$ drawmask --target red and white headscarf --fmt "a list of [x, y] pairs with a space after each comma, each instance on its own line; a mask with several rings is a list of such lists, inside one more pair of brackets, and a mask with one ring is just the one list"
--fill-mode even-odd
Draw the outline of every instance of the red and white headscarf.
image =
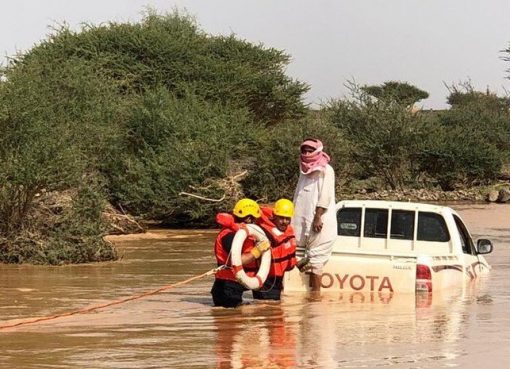
[[323, 171], [330, 160], [329, 155], [323, 152], [323, 145], [321, 141], [317, 139], [305, 139], [300, 147], [301, 150], [303, 146], [308, 146], [315, 149], [312, 153], [301, 153], [300, 158], [300, 169], [302, 173], [306, 175], [311, 173], [315, 171]]

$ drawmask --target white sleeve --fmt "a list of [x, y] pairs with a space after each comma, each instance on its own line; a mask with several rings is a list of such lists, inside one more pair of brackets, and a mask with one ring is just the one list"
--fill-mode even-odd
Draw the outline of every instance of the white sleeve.
[[334, 194], [335, 178], [334, 171], [331, 166], [327, 165], [324, 172], [324, 176], [322, 186], [320, 189], [319, 198], [317, 205], [317, 207], [322, 207], [320, 208], [328, 209], [331, 203], [331, 202], [335, 200], [331, 198], [331, 194]]
[[298, 193], [300, 189], [300, 184], [301, 174], [298, 179], [298, 182], [297, 182], [293, 197], [293, 203], [295, 204], [298, 197]]

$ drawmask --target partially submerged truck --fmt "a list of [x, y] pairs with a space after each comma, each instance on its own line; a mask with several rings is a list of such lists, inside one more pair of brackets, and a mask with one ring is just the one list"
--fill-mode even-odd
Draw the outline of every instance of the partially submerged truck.
[[[446, 206], [406, 202], [367, 200], [340, 201], [337, 205], [338, 236], [334, 244], [332, 255], [324, 268], [321, 285], [324, 291], [337, 291], [366, 292], [383, 294], [402, 293], [430, 293], [450, 287], [466, 284], [484, 274], [488, 273], [491, 268], [483, 255], [492, 252], [493, 246], [490, 240], [480, 239], [475, 244], [466, 226], [457, 212]], [[295, 269], [285, 275], [284, 284], [285, 292], [305, 291], [309, 289], [309, 274]], [[298, 258], [304, 257], [305, 248], [298, 248], [297, 253]]]

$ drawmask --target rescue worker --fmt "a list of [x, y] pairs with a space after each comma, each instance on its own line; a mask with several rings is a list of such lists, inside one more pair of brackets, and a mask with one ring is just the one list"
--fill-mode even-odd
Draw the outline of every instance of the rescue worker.
[[293, 269], [296, 264], [296, 259], [295, 255], [296, 249], [296, 245], [294, 231], [290, 224], [294, 211], [294, 205], [290, 200], [282, 198], [275, 203], [274, 209], [266, 208], [262, 209], [262, 216], [258, 219], [257, 223], [265, 232], [270, 242], [272, 257], [271, 264], [268, 276], [263, 286], [260, 290], [253, 290], [253, 299], [272, 300], [280, 300], [283, 287], [283, 279], [285, 272]]
[[[213, 301], [215, 306], [220, 306], [231, 308], [239, 306], [242, 302], [242, 295], [247, 289], [236, 280], [235, 274], [229, 266], [231, 265], [231, 259], [230, 254], [233, 240], [236, 233], [244, 224], [248, 224], [255, 223], [256, 219], [261, 218], [261, 211], [259, 205], [253, 200], [245, 198], [238, 201], [235, 205], [233, 211], [233, 215], [222, 213], [217, 215], [217, 221], [223, 227], [216, 238], [215, 247], [215, 254], [218, 266], [227, 266], [215, 273], [215, 280], [211, 290]], [[252, 237], [247, 237], [242, 247], [242, 253], [241, 257], [244, 270], [248, 276], [254, 276], [258, 270], [257, 260], [261, 257], [262, 253], [269, 249], [270, 245], [268, 241], [256, 243]]]

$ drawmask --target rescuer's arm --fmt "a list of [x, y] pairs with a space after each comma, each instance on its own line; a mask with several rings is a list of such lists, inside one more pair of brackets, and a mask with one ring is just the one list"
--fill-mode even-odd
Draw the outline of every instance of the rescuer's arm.
[[243, 264], [246, 264], [251, 262], [261, 257], [263, 253], [269, 249], [270, 245], [269, 241], [259, 241], [253, 248], [250, 252], [242, 254], [242, 260]]
[[[243, 265], [250, 263], [257, 259], [261, 257], [262, 253], [270, 248], [270, 243], [267, 241], [262, 241], [257, 243], [255, 247], [250, 251], [242, 254], [241, 259]], [[224, 249], [229, 254], [231, 249], [235, 233], [231, 233], [224, 237], [222, 241], [222, 245]]]

